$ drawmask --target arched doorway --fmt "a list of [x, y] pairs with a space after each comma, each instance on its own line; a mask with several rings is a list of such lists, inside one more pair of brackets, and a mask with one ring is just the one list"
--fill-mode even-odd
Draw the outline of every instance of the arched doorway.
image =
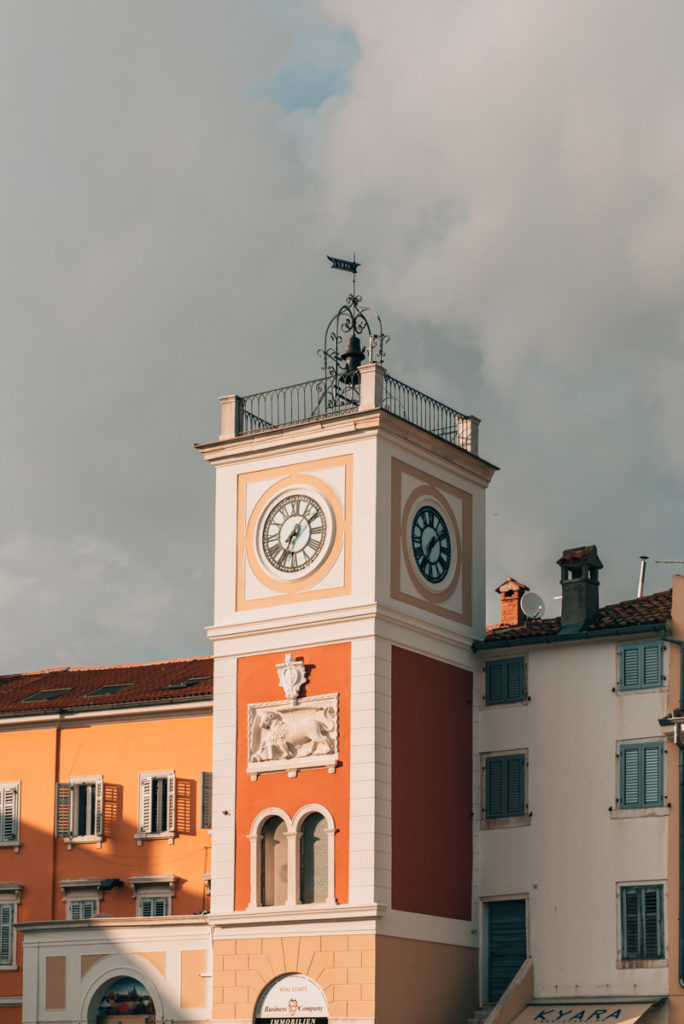
[[144, 984], [131, 977], [118, 977], [110, 983], [97, 999], [94, 1020], [99, 1024], [155, 1024], [156, 1018], [154, 1003]]
[[255, 1011], [255, 1024], [273, 1024], [278, 1021], [287, 1021], [291, 1024], [328, 1024], [328, 1006], [326, 998], [319, 986], [310, 978], [301, 974], [290, 974], [280, 976], [266, 986], [257, 1003]]

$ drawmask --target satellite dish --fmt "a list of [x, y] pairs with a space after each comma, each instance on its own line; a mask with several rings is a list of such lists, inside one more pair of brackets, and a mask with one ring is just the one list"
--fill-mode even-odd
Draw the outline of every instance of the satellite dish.
[[537, 594], [531, 591], [526, 591], [521, 600], [521, 608], [527, 619], [539, 619], [544, 615], [545, 607], [542, 598]]

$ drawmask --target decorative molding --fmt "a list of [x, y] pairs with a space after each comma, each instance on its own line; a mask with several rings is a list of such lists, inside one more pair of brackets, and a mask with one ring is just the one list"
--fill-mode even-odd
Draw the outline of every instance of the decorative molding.
[[285, 662], [276, 666], [278, 674], [280, 685], [289, 701], [296, 701], [299, 697], [300, 692], [306, 681], [306, 667], [302, 660], [295, 661], [292, 653], [285, 654]]
[[333, 774], [338, 762], [338, 694], [329, 694], [318, 697], [306, 697], [296, 701], [277, 701], [248, 705], [248, 758], [247, 771], [255, 781], [260, 774], [285, 770], [293, 778], [301, 769], [326, 767]]

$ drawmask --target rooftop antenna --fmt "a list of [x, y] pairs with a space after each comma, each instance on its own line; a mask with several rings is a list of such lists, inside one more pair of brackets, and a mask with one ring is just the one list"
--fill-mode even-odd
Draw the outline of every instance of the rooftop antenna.
[[648, 555], [640, 555], [641, 563], [639, 577], [637, 598], [641, 598], [643, 595], [646, 571], [646, 563], [649, 557]]

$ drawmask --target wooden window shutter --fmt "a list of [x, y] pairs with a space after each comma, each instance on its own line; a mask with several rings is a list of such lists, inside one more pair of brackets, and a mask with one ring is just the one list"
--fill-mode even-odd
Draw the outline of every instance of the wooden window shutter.
[[639, 925], [640, 920], [639, 889], [634, 887], [622, 887], [622, 957], [627, 960], [640, 958]]
[[525, 758], [523, 754], [513, 755], [507, 759], [507, 816], [519, 816], [524, 814], [525, 810]]
[[139, 828], [141, 833], [150, 833], [152, 830], [152, 776], [141, 774], [139, 788]]
[[506, 691], [506, 681], [505, 662], [499, 661], [486, 663], [486, 700], [488, 704], [495, 704], [504, 702]]
[[662, 888], [658, 886], [644, 887], [642, 891], [643, 905], [643, 959], [660, 959], [663, 955], [662, 930]]
[[525, 662], [523, 657], [488, 662], [485, 667], [486, 679], [486, 704], [500, 704], [522, 701], [525, 693]]
[[0, 786], [0, 842], [18, 842], [19, 810], [19, 783]]
[[166, 831], [175, 831], [176, 795], [176, 782], [175, 775], [173, 772], [168, 774], [167, 803], [167, 814]]
[[661, 743], [645, 744], [643, 748], [643, 779], [644, 797], [643, 802], [645, 807], [651, 807], [662, 806], [664, 797], [663, 788], [664, 767], [663, 762], [663, 747]]
[[505, 816], [504, 789], [504, 766], [502, 758], [489, 758], [486, 763], [486, 816], [492, 818]]
[[201, 827], [208, 829], [212, 827], [212, 799], [213, 777], [212, 772], [201, 772]]
[[68, 783], [57, 783], [56, 788], [55, 831], [57, 837], [69, 838], [72, 833], [72, 786]]
[[658, 687], [662, 684], [661, 655], [661, 646], [660, 642], [653, 642], [642, 645], [643, 657], [643, 679], [642, 686], [645, 688]]
[[6, 903], [0, 904], [0, 965], [12, 965], [13, 935], [14, 914], [15, 910], [14, 904]]
[[103, 836], [103, 779], [100, 775], [95, 782], [95, 800], [94, 817], [95, 835], [100, 837]]

